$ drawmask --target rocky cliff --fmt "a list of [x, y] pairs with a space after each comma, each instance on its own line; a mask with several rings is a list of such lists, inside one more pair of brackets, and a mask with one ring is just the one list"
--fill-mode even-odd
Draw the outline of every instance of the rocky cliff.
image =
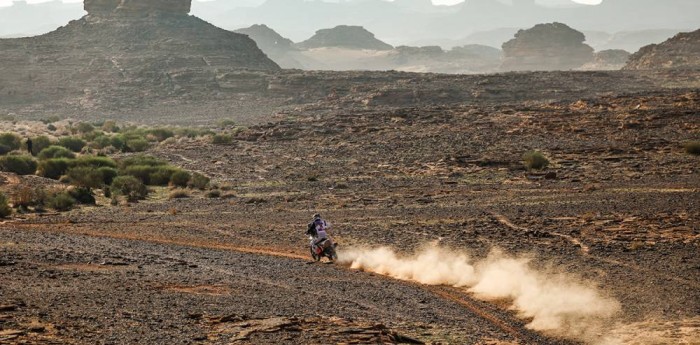
[[12, 96], [0, 98], [0, 103], [57, 105], [68, 104], [79, 109], [124, 109], [147, 106], [153, 100], [167, 98], [181, 100], [185, 97], [195, 97], [199, 94], [214, 93], [224, 90], [231, 92], [257, 91], [266, 88], [249, 76], [279, 70], [279, 66], [267, 57], [248, 36], [220, 29], [200, 19], [188, 15], [190, 0], [86, 0], [85, 5], [88, 15], [50, 33], [35, 37], [0, 40], [0, 94]]
[[530, 70], [534, 71], [561, 70], [567, 70], [576, 69], [593, 60], [594, 56], [594, 49], [584, 43], [585, 35], [573, 29], [564, 24], [558, 23], [539, 24], [528, 30], [520, 30], [515, 34], [515, 38], [503, 44], [504, 60], [500, 69], [508, 71], [521, 71]]
[[686, 69], [690, 68], [695, 69], [700, 68], [700, 30], [687, 33], [681, 33], [666, 41], [658, 45], [654, 44], [644, 47], [630, 57], [628, 62], [624, 69], [632, 70], [671, 69]]

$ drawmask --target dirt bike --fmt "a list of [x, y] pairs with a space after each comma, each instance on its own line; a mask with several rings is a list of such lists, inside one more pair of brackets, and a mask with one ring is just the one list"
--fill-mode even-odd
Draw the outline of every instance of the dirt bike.
[[333, 242], [330, 238], [324, 238], [317, 241], [313, 236], [309, 236], [310, 244], [310, 250], [312, 258], [316, 261], [320, 261], [321, 258], [325, 256], [332, 262], [336, 261], [338, 257], [335, 249], [337, 244]]

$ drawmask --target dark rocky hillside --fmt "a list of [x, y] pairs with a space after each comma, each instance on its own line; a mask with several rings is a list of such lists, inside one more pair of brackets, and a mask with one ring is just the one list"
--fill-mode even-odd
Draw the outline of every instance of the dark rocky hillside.
[[654, 44], [644, 47], [630, 57], [629, 62], [624, 68], [630, 70], [643, 70], [673, 68], [696, 68], [700, 67], [700, 30], [688, 33], [681, 33], [666, 41], [658, 45]]

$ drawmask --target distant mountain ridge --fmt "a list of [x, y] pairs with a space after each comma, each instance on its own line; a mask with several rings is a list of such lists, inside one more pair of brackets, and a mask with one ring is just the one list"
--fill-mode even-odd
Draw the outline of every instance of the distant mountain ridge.
[[[343, 25], [363, 26], [379, 39], [392, 45], [440, 45], [444, 48], [474, 43], [491, 45], [497, 47], [504, 42], [464, 40], [471, 35], [506, 28], [524, 29], [542, 23], [554, 21], [564, 23], [582, 32], [594, 31], [612, 34], [624, 31], [633, 34], [641, 30], [666, 30], [677, 32], [695, 30], [699, 24], [700, 0], [606, 0], [599, 6], [578, 5], [568, 0], [546, 0], [551, 4], [560, 5], [555, 7], [544, 7], [534, 0], [514, 0], [512, 5], [500, 0], [468, 0], [455, 6], [435, 6], [428, 0], [352, 0], [336, 2], [326, 2], [318, 0], [216, 0], [205, 2], [193, 2], [192, 13], [222, 28], [233, 30], [261, 23], [274, 28], [282, 35], [298, 42], [308, 39], [318, 30]], [[0, 9], [0, 36], [44, 33], [84, 14], [79, 4], [65, 4], [55, 1], [32, 5], [20, 2], [14, 6]], [[619, 40], [611, 40], [609, 45], [600, 45], [600, 49], [624, 49], [632, 51], [641, 46], [651, 43], [660, 43], [665, 37], [650, 34], [651, 40], [641, 40], [632, 36]]]

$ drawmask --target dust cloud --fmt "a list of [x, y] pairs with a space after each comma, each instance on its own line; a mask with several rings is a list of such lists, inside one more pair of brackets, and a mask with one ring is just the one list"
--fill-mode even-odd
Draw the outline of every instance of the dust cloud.
[[410, 256], [401, 256], [389, 248], [353, 248], [339, 253], [341, 263], [349, 264], [351, 268], [369, 271], [403, 280], [408, 280], [430, 285], [446, 285], [463, 288], [481, 299], [488, 300], [498, 299], [511, 301], [513, 309], [517, 311], [520, 317], [531, 320], [527, 327], [534, 330], [589, 343], [602, 343], [606, 325], [610, 324], [621, 309], [620, 304], [615, 300], [604, 295], [595, 285], [573, 275], [552, 269], [538, 270], [531, 265], [532, 259], [521, 257], [513, 257], [494, 249], [486, 259], [475, 262], [465, 253], [451, 251], [434, 245], [430, 245]]

